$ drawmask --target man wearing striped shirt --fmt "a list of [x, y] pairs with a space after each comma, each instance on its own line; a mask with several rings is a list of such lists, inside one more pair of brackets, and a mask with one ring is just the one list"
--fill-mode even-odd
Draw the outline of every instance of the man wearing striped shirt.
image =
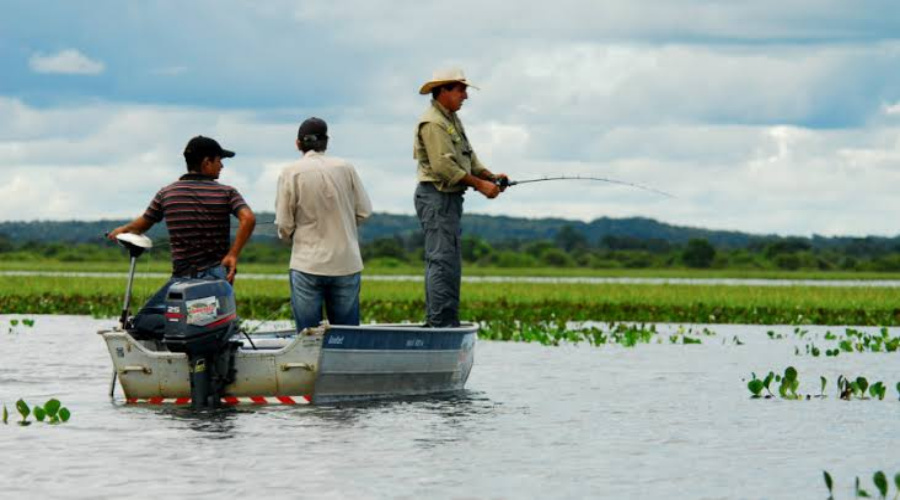
[[[154, 295], [134, 318], [134, 328], [139, 331], [162, 333], [163, 325], [162, 317], [165, 307], [165, 297], [170, 286], [180, 279], [190, 278], [211, 279], [224, 279], [233, 284], [240, 253], [252, 234], [255, 224], [255, 215], [236, 189], [216, 182], [223, 168], [222, 159], [233, 157], [236, 153], [224, 149], [213, 139], [198, 135], [189, 141], [184, 152], [188, 172], [177, 181], [161, 189], [143, 214], [131, 222], [115, 229], [107, 235], [114, 242], [119, 233], [144, 233], [161, 220], [165, 220], [170, 240], [173, 271], [171, 279]], [[237, 218], [239, 224], [234, 241], [230, 243], [230, 224], [232, 214]]]

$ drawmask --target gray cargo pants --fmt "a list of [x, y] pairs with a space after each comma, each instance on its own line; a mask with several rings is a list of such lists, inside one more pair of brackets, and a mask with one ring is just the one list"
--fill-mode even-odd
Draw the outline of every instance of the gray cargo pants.
[[462, 269], [461, 224], [463, 193], [446, 193], [438, 191], [432, 183], [419, 183], [415, 193], [415, 207], [424, 235], [426, 323], [431, 327], [450, 327], [459, 325], [460, 286]]

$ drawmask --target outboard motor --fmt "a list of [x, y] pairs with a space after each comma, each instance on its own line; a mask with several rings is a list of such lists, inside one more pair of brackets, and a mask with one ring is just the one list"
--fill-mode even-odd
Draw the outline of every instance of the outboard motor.
[[232, 286], [225, 280], [188, 279], [173, 284], [168, 291], [166, 301], [164, 344], [172, 352], [186, 353], [189, 361], [192, 404], [194, 408], [217, 407], [225, 386], [234, 381], [234, 356], [240, 342], [232, 338], [238, 331], [235, 301]]

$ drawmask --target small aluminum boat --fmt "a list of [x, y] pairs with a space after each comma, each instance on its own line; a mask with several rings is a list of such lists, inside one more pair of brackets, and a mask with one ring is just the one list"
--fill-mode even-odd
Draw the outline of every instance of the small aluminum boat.
[[326, 404], [349, 401], [449, 393], [463, 389], [472, 368], [478, 327], [474, 323], [452, 328], [429, 328], [413, 324], [378, 324], [355, 326], [323, 324], [300, 332], [294, 330], [276, 331], [249, 335], [240, 330], [233, 291], [227, 281], [187, 279], [172, 284], [167, 293], [165, 314], [157, 316], [165, 325], [162, 333], [134, 327], [129, 311], [136, 259], [153, 244], [144, 235], [120, 234], [118, 240], [131, 254], [131, 265], [119, 327], [98, 332], [106, 342], [114, 367], [109, 396], [114, 396], [117, 378], [129, 403], [163, 403], [190, 404], [196, 408], [243, 403]]
[[[248, 338], [243, 338], [234, 358], [235, 380], [223, 390], [224, 404], [247, 403], [303, 403], [326, 404], [348, 401], [448, 393], [463, 389], [473, 365], [477, 326], [468, 324], [455, 328], [425, 328], [417, 325], [397, 324], [342, 326], [324, 324], [298, 333], [292, 330], [253, 334]], [[125, 331], [115, 329], [97, 332], [105, 339], [120, 384], [129, 403], [190, 403], [191, 389], [187, 354], [170, 352], [157, 341], [137, 340]]]

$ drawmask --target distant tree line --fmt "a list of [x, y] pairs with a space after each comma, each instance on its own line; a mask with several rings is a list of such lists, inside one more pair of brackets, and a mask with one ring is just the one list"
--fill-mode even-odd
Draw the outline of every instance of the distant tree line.
[[[751, 240], [743, 247], [716, 246], [705, 238], [693, 238], [683, 243], [657, 238], [607, 235], [593, 242], [573, 225], [563, 225], [552, 237], [536, 239], [509, 239], [491, 242], [479, 235], [467, 235], [462, 238], [463, 259], [468, 265], [505, 268], [532, 268], [536, 267], [614, 269], [661, 269], [668, 268], [778, 270], [900, 271], [900, 243], [887, 238], [842, 238], [842, 244], [817, 245], [814, 238], [759, 238]], [[67, 262], [98, 261], [114, 261], [123, 259], [123, 250], [104, 240], [88, 243], [72, 243], [28, 241], [20, 243], [0, 233], [0, 260], [13, 261], [50, 259]], [[424, 252], [421, 231], [408, 231], [402, 234], [374, 238], [362, 243], [364, 261], [382, 266], [421, 265]], [[287, 264], [290, 256], [290, 246], [270, 238], [253, 238], [242, 254], [242, 262]], [[155, 259], [168, 260], [168, 247], [164, 235], [158, 235], [153, 253]]]

